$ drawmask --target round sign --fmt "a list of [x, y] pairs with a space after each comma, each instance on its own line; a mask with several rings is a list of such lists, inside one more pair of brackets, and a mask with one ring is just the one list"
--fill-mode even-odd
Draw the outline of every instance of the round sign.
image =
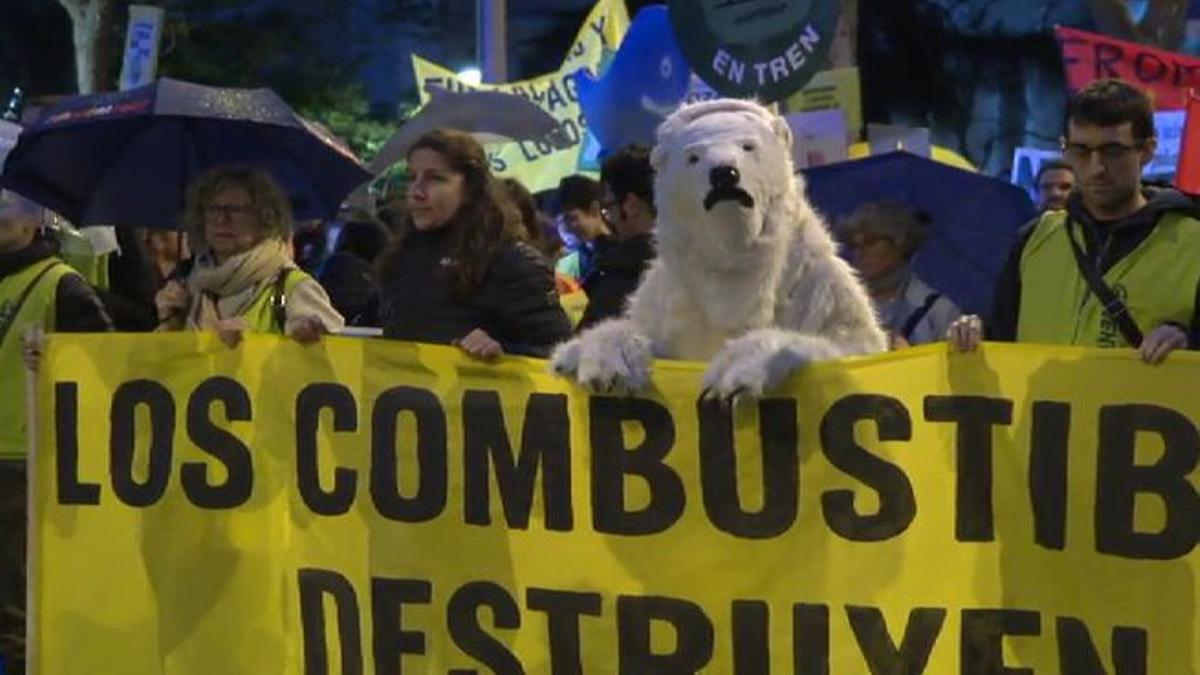
[[732, 97], [756, 97], [765, 102], [772, 102], [786, 97], [803, 87], [824, 64], [824, 59], [833, 40], [840, 12], [841, 0], [669, 0], [669, 11], [676, 38], [692, 69], [710, 86], [722, 95]]

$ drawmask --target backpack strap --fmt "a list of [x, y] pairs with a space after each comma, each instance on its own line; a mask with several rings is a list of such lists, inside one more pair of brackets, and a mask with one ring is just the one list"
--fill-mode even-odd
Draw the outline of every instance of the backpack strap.
[[1073, 232], [1074, 221], [1068, 216], [1065, 221], [1066, 234], [1072, 248], [1078, 268], [1090, 290], [1101, 303], [1104, 313], [1113, 319], [1127, 343], [1136, 348], [1140, 346], [1143, 338], [1141, 331], [1130, 315], [1127, 305], [1106, 283], [1093, 261], [1089, 259], [1076, 239]]
[[286, 315], [287, 299], [287, 281], [294, 268], [285, 268], [279, 272], [272, 285], [270, 301], [270, 307], [273, 321], [281, 334], [285, 332], [287, 313]]
[[905, 340], [909, 340], [912, 334], [920, 322], [928, 313], [936, 302], [942, 297], [941, 293], [935, 291], [927, 296], [922, 305], [915, 310], [908, 318], [902, 327], [900, 333]]

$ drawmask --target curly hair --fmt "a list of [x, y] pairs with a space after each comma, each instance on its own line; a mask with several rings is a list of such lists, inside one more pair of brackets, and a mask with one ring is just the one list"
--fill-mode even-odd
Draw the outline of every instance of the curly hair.
[[911, 258], [929, 233], [931, 219], [927, 214], [899, 201], [883, 200], [863, 204], [841, 222], [837, 228], [838, 234], [847, 240], [860, 233], [875, 234], [889, 239], [902, 250], [905, 258]]
[[248, 166], [236, 165], [222, 165], [204, 172], [189, 183], [186, 194], [183, 221], [184, 228], [194, 249], [200, 251], [208, 249], [204, 231], [204, 210], [218, 194], [229, 188], [240, 188], [248, 193], [256, 210], [262, 238], [273, 237], [286, 239], [292, 227], [292, 213], [290, 201], [285, 192], [266, 171]]
[[[419, 137], [408, 150], [408, 158], [417, 150], [426, 149], [437, 153], [445, 159], [451, 170], [462, 175], [462, 200], [458, 210], [445, 225], [452, 237], [450, 253], [457, 263], [448, 270], [455, 298], [462, 301], [470, 296], [483, 280], [494, 255], [506, 242], [525, 239], [519, 214], [506, 193], [503, 184], [491, 173], [487, 157], [482, 146], [468, 133], [450, 129], [434, 129]], [[381, 278], [403, 245], [405, 239], [414, 228], [411, 216], [406, 213], [392, 242], [379, 259], [378, 273]]]

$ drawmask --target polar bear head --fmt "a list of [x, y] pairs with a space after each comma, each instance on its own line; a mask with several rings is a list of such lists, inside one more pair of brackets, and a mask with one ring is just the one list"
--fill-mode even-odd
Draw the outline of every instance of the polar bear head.
[[722, 99], [683, 106], [660, 126], [651, 161], [656, 171], [655, 192], [658, 209], [657, 236], [660, 254], [703, 258], [707, 264], [723, 267], [741, 264], [746, 255], [785, 245], [802, 219], [802, 192], [791, 161], [792, 134], [785, 120], [753, 101]]

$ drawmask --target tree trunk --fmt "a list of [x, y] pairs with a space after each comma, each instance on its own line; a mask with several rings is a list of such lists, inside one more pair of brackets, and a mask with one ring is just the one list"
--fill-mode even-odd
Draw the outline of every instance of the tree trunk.
[[81, 95], [114, 88], [116, 76], [114, 66], [114, 33], [111, 29], [111, 23], [115, 17], [116, 0], [59, 0], [72, 20], [78, 90]]
[[828, 56], [829, 68], [839, 68], [852, 67], [857, 64], [857, 40], [859, 0], [841, 0], [841, 11], [834, 38]]
[[1151, 0], [1145, 16], [1140, 23], [1135, 22], [1124, 0], [1088, 0], [1093, 16], [1100, 31], [1117, 38], [1154, 46], [1171, 51], [1179, 51], [1183, 46], [1188, 0]]

